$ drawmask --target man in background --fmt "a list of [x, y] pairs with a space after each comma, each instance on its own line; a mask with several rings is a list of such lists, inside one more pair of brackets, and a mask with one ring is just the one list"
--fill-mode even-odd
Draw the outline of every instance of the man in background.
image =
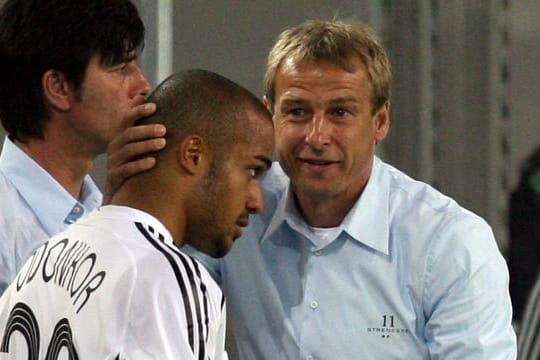
[[159, 109], [152, 117], [141, 120], [144, 124], [161, 123], [167, 127], [167, 147], [155, 155], [156, 165], [150, 170], [131, 177], [115, 192], [110, 205], [103, 206], [47, 242], [34, 253], [0, 300], [0, 353], [7, 353], [10, 359], [45, 358], [56, 359], [60, 351], [69, 354], [69, 358], [116, 359], [228, 359], [224, 350], [225, 302], [222, 292], [201, 264], [178, 250], [185, 243], [212, 257], [224, 257], [249, 221], [249, 214], [262, 211], [263, 201], [260, 180], [270, 165], [274, 146], [274, 132], [270, 115], [260, 100], [240, 86], [214, 73], [193, 69], [176, 74], [164, 81], [149, 98]]
[[[8, 0], [0, 11], [0, 84], [0, 118], [7, 133], [0, 158], [0, 294], [4, 291], [27, 258], [46, 240], [101, 204], [103, 196], [88, 174], [97, 156], [105, 151], [110, 141], [121, 134], [119, 138], [143, 139], [150, 134], [163, 134], [163, 129], [158, 126], [126, 130], [137, 118], [154, 112], [154, 104], [142, 104], [151, 87], [135, 61], [143, 43], [144, 27], [134, 5], [129, 0]], [[138, 144], [148, 151], [163, 147], [163, 139]], [[152, 165], [153, 161], [148, 159], [130, 165], [134, 169], [142, 170]], [[126, 167], [118, 166], [114, 170], [126, 173]]]

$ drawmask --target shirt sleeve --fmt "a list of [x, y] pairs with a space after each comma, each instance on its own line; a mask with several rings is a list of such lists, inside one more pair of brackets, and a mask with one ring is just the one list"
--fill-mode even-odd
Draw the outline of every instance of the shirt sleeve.
[[7, 243], [6, 239], [3, 238], [2, 234], [0, 234], [0, 296], [3, 294], [15, 276], [13, 267], [14, 267], [13, 260], [12, 262], [12, 257], [9, 253], [6, 247]]
[[512, 325], [512, 311], [508, 288], [508, 272], [505, 261], [498, 249], [490, 227], [481, 219], [473, 216], [469, 218], [453, 221], [439, 231], [428, 254], [426, 270], [426, 282], [424, 294], [424, 309], [426, 318], [425, 337], [432, 359], [472, 359], [498, 360], [516, 358], [516, 340]]

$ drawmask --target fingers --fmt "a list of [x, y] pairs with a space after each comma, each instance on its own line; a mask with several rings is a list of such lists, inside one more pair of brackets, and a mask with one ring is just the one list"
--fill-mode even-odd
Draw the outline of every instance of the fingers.
[[[113, 139], [109, 145], [108, 150], [108, 154], [113, 153], [124, 146], [125, 144], [144, 139], [164, 136], [166, 131], [165, 126], [158, 124], [146, 125], [130, 126], [118, 136]], [[133, 117], [137, 115], [137, 119], [144, 116], [148, 116], [155, 112], [155, 104], [149, 103], [150, 104], [145, 104], [131, 110], [129, 116], [131, 117], [130, 124], [134, 123]]]
[[154, 103], [143, 103], [143, 104], [133, 107], [135, 108], [130, 109], [126, 115], [126, 124], [130, 125], [134, 125], [138, 119], [150, 116], [151, 115], [156, 111], [156, 104]]
[[165, 134], [165, 126], [153, 124], [151, 125], [136, 126], [125, 130], [122, 134], [112, 141], [108, 148], [107, 169], [113, 169], [131, 161], [135, 158], [164, 148], [166, 142], [163, 137]]
[[[166, 133], [166, 129], [163, 125], [157, 124], [130, 126], [110, 142], [107, 151], [107, 180], [104, 192], [104, 200], [106, 204], [109, 201], [114, 193], [126, 179], [136, 174], [147, 170], [153, 167], [155, 163], [155, 159], [151, 157], [141, 157], [145, 155], [164, 148], [167, 143], [163, 137]], [[151, 115], [155, 110], [155, 104], [150, 103], [142, 105], [133, 110], [130, 114], [133, 118]]]

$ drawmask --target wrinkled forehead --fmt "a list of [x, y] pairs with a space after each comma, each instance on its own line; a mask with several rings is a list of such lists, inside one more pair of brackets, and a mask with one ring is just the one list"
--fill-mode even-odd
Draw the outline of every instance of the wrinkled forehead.
[[337, 55], [324, 52], [320, 53], [311, 53], [307, 54], [303, 53], [292, 52], [283, 58], [277, 70], [278, 71], [285, 66], [293, 66], [297, 67], [305, 65], [313, 65], [319, 63], [330, 63], [343, 70], [351, 73], [356, 71], [360, 65], [361, 66], [368, 67], [363, 57], [355, 52], [350, 50]]

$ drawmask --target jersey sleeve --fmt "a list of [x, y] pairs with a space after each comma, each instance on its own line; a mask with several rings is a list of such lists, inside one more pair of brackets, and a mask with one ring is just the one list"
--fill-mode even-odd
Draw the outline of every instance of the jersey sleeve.
[[176, 251], [170, 251], [165, 259], [153, 257], [139, 261], [133, 294], [130, 302], [124, 343], [120, 355], [120, 359], [194, 359], [207, 358], [207, 354], [216, 354], [215, 358], [227, 359], [224, 349], [224, 334], [218, 335], [217, 329], [221, 321], [226, 321], [222, 315], [222, 292], [206, 272], [201, 277], [201, 270], [193, 259]]
[[516, 338], [511, 324], [512, 316], [511, 304], [508, 289], [508, 273], [505, 261], [498, 249], [491, 230], [485, 222], [478, 218], [470, 218], [450, 224], [440, 231], [427, 255], [426, 282], [424, 294], [424, 309], [427, 319], [426, 326], [424, 330], [430, 353], [432, 359], [467, 358], [493, 360], [514, 359], [516, 355]]
[[223, 305], [219, 325], [216, 337], [216, 351], [214, 359], [217, 360], [228, 360], [228, 355], [225, 350], [226, 330], [226, 305]]
[[[173, 277], [169, 275], [169, 269], [159, 263], [155, 263], [151, 258], [138, 263], [137, 273], [133, 291], [129, 302], [128, 321], [125, 327], [125, 333], [119, 359], [196, 359], [188, 341], [189, 326], [185, 312], [185, 303], [178, 285], [170, 281]], [[159, 276], [160, 272], [164, 276]]]

